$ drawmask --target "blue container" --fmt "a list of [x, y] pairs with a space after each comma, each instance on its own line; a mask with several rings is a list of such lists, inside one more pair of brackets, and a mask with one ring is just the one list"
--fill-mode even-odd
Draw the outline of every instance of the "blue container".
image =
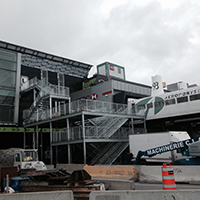
[[[20, 193], [21, 189], [22, 182], [27, 181], [29, 181], [29, 178], [27, 177], [22, 178], [19, 176], [15, 177], [10, 177], [9, 180], [9, 187], [13, 188], [15, 191], [19, 191]], [[4, 182], [3, 184], [5, 190], [6, 184], [6, 178], [4, 178]]]

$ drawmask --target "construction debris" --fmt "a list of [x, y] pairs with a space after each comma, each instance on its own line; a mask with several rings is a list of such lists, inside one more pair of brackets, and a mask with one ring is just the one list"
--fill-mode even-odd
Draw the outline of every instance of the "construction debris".
[[66, 170], [62, 169], [59, 169], [55, 170], [49, 170], [37, 172], [29, 171], [25, 176], [29, 177], [30, 180], [22, 183], [22, 192], [35, 192], [48, 191], [65, 190], [69, 190], [73, 191], [74, 195], [74, 200], [85, 199], [85, 200], [89, 199], [89, 195], [91, 191], [95, 191], [103, 189], [109, 189], [110, 185], [107, 183], [94, 182], [91, 180], [91, 176], [84, 170], [79, 170], [73, 171], [70, 175]]

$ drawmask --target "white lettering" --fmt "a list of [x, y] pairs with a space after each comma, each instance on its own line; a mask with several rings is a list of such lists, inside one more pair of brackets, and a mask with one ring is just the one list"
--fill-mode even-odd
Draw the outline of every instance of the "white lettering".
[[151, 150], [147, 150], [147, 154], [150, 155], [152, 154]]
[[160, 152], [158, 148], [155, 148], [155, 152], [157, 153], [161, 153]]
[[185, 140], [185, 144], [188, 146], [190, 143], [190, 141], [188, 139], [186, 142]]
[[184, 145], [182, 141], [180, 143], [180, 147], [184, 147]]
[[152, 150], [152, 154], [156, 154], [155, 150], [153, 148]]

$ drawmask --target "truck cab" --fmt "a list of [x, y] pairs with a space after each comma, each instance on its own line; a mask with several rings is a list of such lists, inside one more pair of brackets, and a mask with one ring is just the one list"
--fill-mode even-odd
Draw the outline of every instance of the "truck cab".
[[21, 150], [16, 150], [14, 156], [14, 166], [17, 166], [18, 168], [18, 170], [27, 169], [36, 169], [36, 171], [42, 170], [46, 170], [46, 166], [43, 162], [38, 160], [38, 150], [36, 149], [19, 149]]

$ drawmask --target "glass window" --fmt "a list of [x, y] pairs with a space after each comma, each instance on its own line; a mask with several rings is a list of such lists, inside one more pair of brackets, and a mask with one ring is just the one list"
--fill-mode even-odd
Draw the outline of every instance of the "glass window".
[[153, 103], [148, 103], [147, 106], [147, 108], [152, 108], [153, 107]]
[[4, 106], [0, 105], [0, 114], [1, 112], [0, 117], [0, 121], [3, 122], [8, 122], [13, 121], [14, 111], [14, 106]]
[[0, 85], [4, 86], [15, 87], [15, 80], [16, 72], [13, 72], [5, 70], [0, 69]]
[[17, 54], [13, 52], [4, 50], [0, 50], [0, 59], [8, 60], [13, 61], [15, 61], [16, 63], [17, 59]]
[[10, 105], [14, 105], [14, 100], [15, 98], [14, 97], [4, 96], [0, 96], [0, 104]]
[[155, 103], [155, 107], [160, 107], [164, 106], [164, 102], [162, 101], [158, 101], [156, 102]]
[[15, 160], [16, 162], [20, 162], [20, 155], [21, 154], [17, 153], [15, 155]]
[[16, 62], [13, 62], [4, 60], [0, 60], [0, 68], [11, 70], [15, 70], [16, 72], [16, 66], [17, 66]]
[[64, 78], [64, 74], [59, 74], [60, 86], [64, 86], [65, 84]]
[[170, 100], [165, 100], [165, 105], [170, 105], [175, 104], [175, 99], [168, 99]]
[[118, 73], [121, 74], [121, 68], [118, 68]]
[[138, 105], [137, 108], [139, 110], [145, 109], [145, 104], [141, 104], [143, 105]]
[[0, 96], [15, 96], [15, 91], [11, 90], [6, 90], [0, 89]]
[[196, 94], [198, 95], [191, 95], [190, 97], [190, 101], [199, 100], [200, 100], [200, 94]]
[[185, 97], [183, 97], [177, 98], [177, 103], [183, 103], [188, 101], [188, 99], [186, 95]]
[[25, 161], [37, 161], [38, 160], [38, 156], [37, 151], [24, 151], [22, 154], [22, 160]]

